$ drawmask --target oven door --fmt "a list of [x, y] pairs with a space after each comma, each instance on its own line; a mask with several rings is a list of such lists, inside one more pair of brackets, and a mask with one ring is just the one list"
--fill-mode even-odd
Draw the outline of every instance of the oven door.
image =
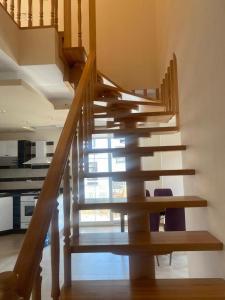
[[25, 229], [28, 228], [30, 222], [35, 208], [35, 200], [25, 201], [21, 200], [21, 229]]

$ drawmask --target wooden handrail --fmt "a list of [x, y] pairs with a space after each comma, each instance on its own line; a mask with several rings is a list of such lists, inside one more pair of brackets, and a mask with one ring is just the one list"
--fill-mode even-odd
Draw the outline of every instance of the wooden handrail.
[[60, 185], [64, 172], [73, 139], [79, 118], [82, 105], [85, 99], [84, 96], [85, 91], [89, 85], [95, 63], [95, 53], [90, 53], [79, 83], [77, 88], [75, 97], [72, 104], [62, 132], [51, 164], [49, 169], [36, 207], [30, 225], [28, 229], [13, 272], [17, 275], [17, 283], [19, 295], [27, 299], [30, 295], [34, 278], [30, 274], [36, 274], [38, 268], [46, 234], [48, 230], [56, 202]]

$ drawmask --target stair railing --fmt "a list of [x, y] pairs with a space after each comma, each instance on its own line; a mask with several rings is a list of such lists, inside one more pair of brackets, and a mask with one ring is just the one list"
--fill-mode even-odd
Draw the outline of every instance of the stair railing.
[[48, 1], [40, 0], [36, 1], [30, 0], [1, 0], [0, 3], [8, 13], [16, 24], [21, 28], [54, 27], [58, 28], [58, 0], [46, 0]]
[[[41, 263], [46, 235], [51, 229], [51, 262], [52, 284], [51, 297], [55, 300], [59, 299], [60, 295], [60, 282], [59, 278], [60, 270], [60, 236], [58, 220], [59, 215], [57, 198], [63, 187], [64, 215], [64, 255], [65, 259], [64, 268], [64, 284], [68, 286], [71, 282], [70, 254], [69, 253], [71, 234], [71, 213], [70, 208], [72, 203], [73, 215], [73, 235], [78, 234], [78, 227], [79, 217], [76, 209], [78, 201], [82, 202], [84, 198], [84, 182], [82, 175], [87, 167], [87, 156], [86, 151], [89, 146], [93, 124], [92, 118], [93, 112], [93, 108], [92, 101], [95, 97], [95, 87], [97, 78], [96, 65], [96, 31], [95, 0], [89, 0], [89, 21], [90, 51], [86, 62], [70, 109], [45, 180], [27, 232], [13, 271], [0, 273], [0, 300], [30, 299], [31, 295], [33, 300], [40, 300], [42, 289], [42, 272]], [[73, 197], [71, 200], [71, 176], [72, 178], [72, 191]]]
[[[20, 28], [26, 29], [37, 28], [44, 28], [55, 27], [59, 32], [63, 31], [66, 47], [71, 47], [72, 27], [74, 25], [72, 21], [72, 14], [74, 10], [74, 3], [72, 3], [72, 0], [63, 0], [62, 3], [58, 0], [0, 0], [0, 6], [2, 6], [13, 20], [18, 26]], [[78, 24], [76, 24], [77, 29], [78, 33], [78, 46], [81, 47], [82, 45], [82, 18], [81, 14], [82, 8], [82, 4], [81, 0], [77, 0]]]
[[178, 87], [177, 66], [177, 62], [176, 55], [174, 54], [167, 69], [167, 71], [163, 79], [159, 89], [156, 89], [156, 98], [161, 100], [161, 105], [162, 103], [165, 107], [165, 111], [172, 114], [176, 115], [176, 121], [178, 128], [179, 126], [179, 108]]

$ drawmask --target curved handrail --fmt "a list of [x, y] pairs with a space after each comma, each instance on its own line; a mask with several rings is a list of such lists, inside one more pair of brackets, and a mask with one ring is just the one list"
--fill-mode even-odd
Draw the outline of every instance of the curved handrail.
[[77, 88], [76, 93], [69, 112], [52, 161], [45, 180], [29, 227], [25, 236], [25, 240], [24, 241], [15, 265], [14, 272], [17, 276], [17, 286], [19, 295], [27, 299], [31, 292], [32, 284], [40, 262], [45, 238], [48, 230], [54, 209], [65, 167], [67, 162], [70, 149], [77, 125], [81, 108], [85, 97], [83, 97], [85, 92], [92, 77], [93, 70], [95, 65], [95, 53], [93, 52], [89, 54], [89, 55], [79, 83]]

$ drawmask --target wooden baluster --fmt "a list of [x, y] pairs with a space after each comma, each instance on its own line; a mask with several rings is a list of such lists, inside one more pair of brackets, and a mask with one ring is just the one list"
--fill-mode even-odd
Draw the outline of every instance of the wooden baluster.
[[64, 218], [64, 286], [66, 287], [71, 286], [71, 260], [70, 241], [71, 232], [70, 227], [70, 213], [71, 199], [70, 178], [70, 170], [69, 163], [67, 163], [64, 174], [63, 183], [63, 198]]
[[21, 0], [17, 0], [17, 22], [20, 27], [21, 25]]
[[171, 103], [171, 112], [176, 113], [176, 106], [174, 94], [173, 81], [172, 63], [172, 61], [170, 61], [169, 73], [170, 75], [170, 87]]
[[40, 16], [39, 25], [42, 26], [44, 25], [44, 11], [43, 4], [44, 6], [43, 0], [40, 0]]
[[28, 26], [29, 28], [32, 27], [32, 7], [33, 5], [32, 0], [28, 0]]
[[71, 0], [64, 0], [64, 47], [66, 48], [70, 48], [72, 43], [71, 42]]
[[169, 107], [169, 112], [172, 112], [172, 99], [171, 94], [172, 96], [171, 91], [171, 76], [170, 69], [169, 66], [167, 70], [168, 86], [168, 91]]
[[83, 141], [84, 140], [83, 133], [83, 113], [81, 110], [79, 121], [79, 203], [84, 203], [84, 159], [83, 154], [84, 156], [83, 148], [84, 150]]
[[95, 0], [91, 0], [90, 2], [89, 0], [89, 39], [90, 43], [89, 48], [90, 46], [90, 52], [92, 52], [96, 53], [96, 2]]
[[72, 169], [73, 189], [73, 212], [72, 216], [73, 232], [73, 237], [77, 237], [79, 234], [79, 211], [77, 210], [78, 198], [78, 190], [79, 186], [78, 177], [79, 160], [78, 155], [78, 133], [76, 129], [76, 131], [73, 139], [72, 148]]
[[[32, 293], [32, 300], [41, 300], [41, 294], [42, 278], [41, 274], [42, 272], [42, 268], [40, 264], [36, 274], [34, 281]], [[42, 256], [41, 258], [40, 262], [42, 260]]]
[[5, 0], [3, 1], [3, 5], [7, 10], [7, 0]]
[[162, 95], [163, 103], [165, 106], [165, 111], [166, 109], [166, 100], [165, 85], [165, 78], [163, 79], [162, 90]]
[[[90, 52], [92, 52], [96, 54], [96, 14], [96, 0], [93, 0], [89, 1], [89, 48]], [[95, 64], [93, 68], [92, 80], [94, 85], [93, 90], [94, 98], [95, 96], [95, 86], [97, 82], [97, 62], [95, 58]], [[93, 127], [94, 127], [94, 122], [92, 123]]]
[[164, 100], [163, 89], [163, 82], [160, 86], [160, 91], [161, 103], [164, 104]]
[[14, 0], [11, 0], [10, 9], [10, 14], [14, 20]]
[[168, 83], [168, 75], [166, 72], [165, 79], [165, 95], [166, 107], [166, 111], [169, 111], [169, 98]]
[[78, 47], [82, 47], [82, 13], [81, 0], [78, 0]]
[[159, 100], [160, 100], [160, 91], [158, 87], [156, 90], [156, 99]]
[[58, 30], [58, 0], [55, 0], [55, 7], [54, 18], [55, 16], [54, 24], [57, 30]]
[[148, 97], [148, 90], [146, 89], [143, 90], [144, 97]]
[[60, 241], [59, 236], [58, 215], [59, 215], [58, 208], [58, 201], [56, 201], [55, 209], [54, 210], [51, 225], [51, 260], [52, 280], [52, 286], [51, 295], [53, 299], [54, 300], [58, 300], [60, 295], [59, 276], [60, 256]]
[[92, 118], [93, 120], [92, 111], [92, 102], [93, 104], [92, 98], [92, 94], [91, 87], [92, 85], [90, 80], [88, 87], [88, 92], [87, 107], [88, 129], [87, 127], [88, 135], [88, 143], [87, 148], [90, 149], [92, 148], [91, 139], [92, 141]]
[[172, 69], [173, 79], [173, 83], [174, 97], [176, 105], [176, 122], [178, 127], [180, 126], [180, 122], [179, 107], [179, 100], [178, 87], [178, 83], [177, 66], [177, 60], [175, 54], [173, 56], [173, 65]]
[[55, 20], [55, 0], [51, 0], [51, 26], [54, 26]]
[[96, 98], [95, 88], [96, 84], [96, 77], [94, 72], [92, 74], [90, 84], [90, 99], [91, 97], [90, 102], [90, 122], [91, 132], [94, 128], [94, 101]]
[[88, 134], [88, 88], [85, 93], [85, 97], [84, 104], [83, 109], [84, 107], [83, 116], [83, 127], [84, 145], [84, 168], [85, 172], [88, 172], [88, 137], [89, 139]]

